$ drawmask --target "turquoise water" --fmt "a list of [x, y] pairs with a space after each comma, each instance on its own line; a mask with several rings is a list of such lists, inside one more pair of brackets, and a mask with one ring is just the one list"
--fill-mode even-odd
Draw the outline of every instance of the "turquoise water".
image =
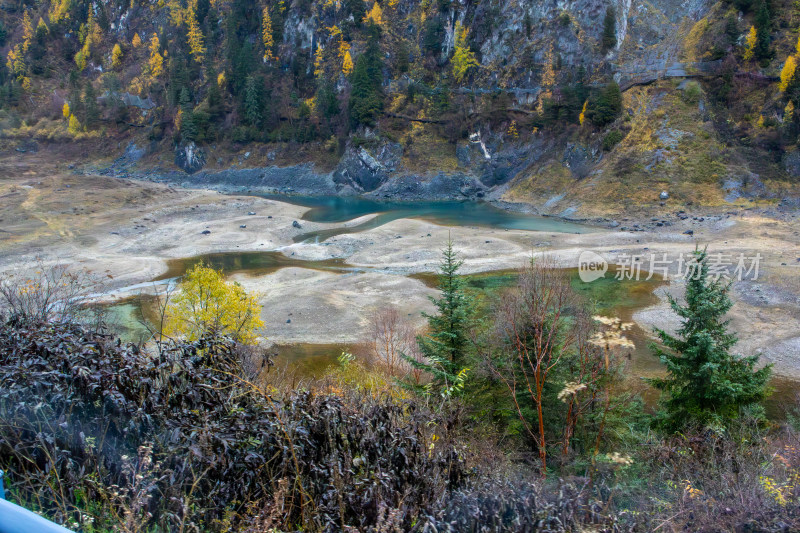
[[596, 228], [559, 219], [506, 211], [484, 202], [467, 201], [463, 202], [448, 201], [434, 202], [430, 201], [416, 202], [381, 201], [356, 197], [321, 196], [317, 197], [268, 195], [267, 198], [311, 208], [304, 214], [303, 219], [311, 222], [332, 223], [342, 223], [366, 215], [378, 213], [376, 217], [364, 223], [347, 228], [342, 227], [304, 233], [294, 238], [295, 242], [322, 241], [336, 235], [360, 232], [378, 227], [395, 220], [406, 218], [423, 219], [437, 224], [449, 226], [477, 226], [490, 228], [563, 233], [585, 233], [598, 230]]

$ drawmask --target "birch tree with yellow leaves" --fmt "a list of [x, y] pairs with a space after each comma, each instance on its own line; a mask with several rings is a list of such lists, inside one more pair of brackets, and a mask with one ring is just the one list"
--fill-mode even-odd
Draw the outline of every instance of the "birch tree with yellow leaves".
[[189, 270], [179, 285], [179, 292], [166, 305], [164, 333], [168, 336], [181, 338], [192, 341], [208, 336], [224, 336], [243, 344], [252, 344], [256, 342], [258, 329], [264, 327], [260, 317], [261, 307], [254, 296], [248, 294], [240, 284], [226, 281], [221, 271], [199, 264]]

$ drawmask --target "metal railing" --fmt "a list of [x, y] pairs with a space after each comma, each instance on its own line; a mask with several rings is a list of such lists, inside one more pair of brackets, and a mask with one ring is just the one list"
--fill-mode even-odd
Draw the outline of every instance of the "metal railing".
[[73, 533], [72, 531], [48, 520], [24, 508], [7, 501], [5, 498], [5, 493], [3, 480], [4, 472], [0, 469], [0, 533]]

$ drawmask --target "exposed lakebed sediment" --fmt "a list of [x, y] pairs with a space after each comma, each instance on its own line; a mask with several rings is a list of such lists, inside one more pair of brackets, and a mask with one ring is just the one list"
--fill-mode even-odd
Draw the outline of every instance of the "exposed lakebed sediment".
[[[595, 228], [583, 233], [570, 226], [523, 229], [482, 225], [476, 207], [474, 222], [401, 214], [368, 226], [363, 225], [382, 216], [379, 211], [332, 223], [307, 220], [310, 207], [260, 197], [224, 195], [217, 192], [93, 176], [58, 176], [46, 178], [23, 175], [0, 182], [6, 191], [15, 190], [2, 206], [6, 220], [0, 240], [0, 271], [23, 270], [36, 255], [49, 262], [69, 262], [100, 274], [107, 280], [105, 292], [120, 298], [132, 294], [113, 290], [133, 286], [146, 290], [152, 280], [172, 276], [186, 259], [210, 254], [234, 264], [232, 277], [260, 295], [268, 340], [279, 344], [300, 343], [326, 344], [355, 342], [363, 335], [367, 318], [376, 306], [391, 303], [422, 324], [421, 310], [431, 310], [428, 298], [435, 291], [409, 274], [436, 271], [443, 245], [451, 237], [464, 260], [464, 272], [473, 273], [518, 268], [534, 257], [549, 253], [568, 267], [574, 267], [582, 250], [591, 250], [613, 261], [623, 254], [687, 254], [698, 244], [729, 253], [762, 254], [762, 278], [754, 284], [734, 284], [733, 324], [740, 334], [742, 353], [760, 351], [765, 361], [775, 362], [778, 375], [800, 376], [800, 352], [791, 348], [800, 331], [797, 222], [792, 216], [776, 219], [750, 214], [709, 217], [699, 224], [675, 215], [673, 224], [637, 232]], [[663, 299], [631, 314], [647, 333], [653, 325], [668, 325], [672, 314]], [[323, 240], [307, 238], [310, 232], [333, 232]], [[470, 214], [470, 204], [461, 204], [462, 216]], [[694, 235], [683, 233], [693, 227]]]

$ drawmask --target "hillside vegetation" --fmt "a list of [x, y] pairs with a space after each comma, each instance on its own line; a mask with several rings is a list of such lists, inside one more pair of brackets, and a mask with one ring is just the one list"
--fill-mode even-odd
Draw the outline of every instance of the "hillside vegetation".
[[64, 268], [31, 269], [30, 276], [0, 278], [0, 465], [6, 473], [9, 499], [71, 528], [89, 532], [277, 531], [362, 532], [507, 531], [512, 532], [793, 531], [800, 527], [800, 462], [797, 409], [789, 410], [785, 422], [767, 420], [762, 407], [771, 366], [757, 369], [758, 357], [739, 357], [730, 351], [737, 338], [724, 317], [732, 304], [725, 284], [709, 278], [705, 252], [696, 253], [700, 275], [687, 283], [685, 302], [672, 302], [683, 323], [675, 336], [659, 330], [660, 347], [654, 351], [667, 366], [667, 374], [649, 381], [664, 394], [654, 415], [643, 410], [641, 388], [626, 380], [629, 325], [614, 317], [589, 316], [589, 303], [576, 292], [568, 274], [546, 261], [494, 279], [461, 278], [459, 257], [450, 243], [445, 250], [436, 284], [439, 289], [425, 332], [408, 336], [403, 316], [388, 304], [375, 311], [370, 341], [358, 355], [345, 352], [321, 376], [299, 382], [251, 341], [258, 327], [241, 308], [242, 288], [204, 265], [194, 268], [174, 292], [161, 293], [162, 316], [147, 342], [127, 345], [108, 333], [97, 314], [79, 304], [80, 297], [97, 289], [88, 277]]
[[[465, 173], [512, 199], [537, 203], [552, 211], [584, 202], [586, 212], [605, 212], [622, 199], [656, 203], [661, 188], [669, 189], [678, 202], [713, 206], [792, 197], [800, 160], [795, 150], [800, 119], [794, 111], [800, 101], [800, 84], [795, 75], [800, 8], [788, 0], [693, 1], [684, 9], [660, 0], [640, 7], [609, 0], [574, 0], [559, 7], [536, 4], [526, 7], [502, 0], [457, 3], [444, 0], [246, 2], [242, 0], [130, 2], [55, 1], [6, 3], [0, 16], [0, 45], [6, 60], [0, 71], [0, 128], [9, 148], [29, 139], [50, 143], [86, 141], [88, 158], [119, 156], [134, 142], [141, 165], [171, 169], [174, 162], [189, 170], [313, 162], [323, 171], [346, 163], [348, 154], [364, 148], [376, 164], [393, 174]], [[188, 163], [172, 153], [192, 146]], [[366, 192], [375, 188], [361, 179], [356, 188]]]

